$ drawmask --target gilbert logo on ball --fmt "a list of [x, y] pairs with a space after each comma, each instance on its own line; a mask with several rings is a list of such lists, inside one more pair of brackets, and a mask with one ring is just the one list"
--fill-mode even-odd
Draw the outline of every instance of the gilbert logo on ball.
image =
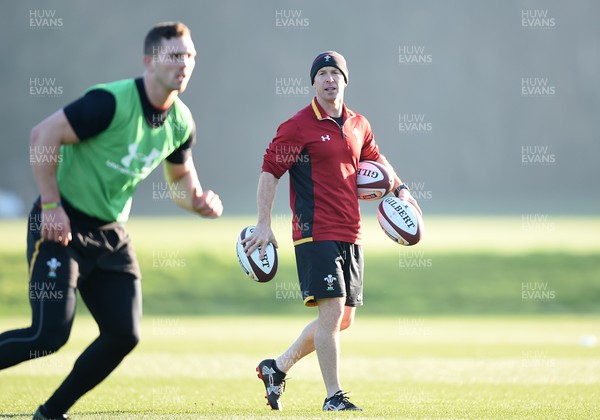
[[374, 161], [362, 161], [358, 163], [357, 174], [357, 195], [360, 200], [376, 200], [381, 198], [391, 191], [393, 184], [393, 180], [387, 169], [384, 165]]
[[408, 246], [417, 244], [421, 240], [424, 226], [421, 214], [413, 205], [396, 197], [388, 197], [381, 201], [378, 207], [377, 214], [377, 218], [382, 229], [393, 241], [399, 244]]
[[278, 256], [276, 248], [269, 242], [264, 256], [261, 260], [259, 257], [262, 248], [260, 247], [248, 257], [244, 251], [244, 247], [241, 242], [244, 238], [251, 236], [254, 232], [255, 226], [248, 226], [242, 230], [237, 240], [236, 249], [238, 260], [243, 271], [252, 279], [258, 282], [267, 282], [274, 278], [278, 267]]

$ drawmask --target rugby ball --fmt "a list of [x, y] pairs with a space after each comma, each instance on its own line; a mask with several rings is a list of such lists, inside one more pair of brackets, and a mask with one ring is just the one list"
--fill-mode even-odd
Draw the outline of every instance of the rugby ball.
[[382, 229], [393, 241], [401, 245], [411, 246], [417, 244], [421, 239], [424, 227], [422, 216], [420, 212], [411, 204], [396, 197], [390, 196], [381, 201], [378, 207], [377, 214], [377, 218]]
[[374, 161], [362, 161], [358, 163], [357, 176], [357, 194], [359, 199], [364, 200], [376, 200], [381, 198], [391, 191], [393, 185], [393, 181], [392, 177], [387, 169], [384, 165]]
[[278, 256], [276, 248], [269, 242], [267, 246], [266, 252], [262, 260], [259, 257], [261, 250], [261, 246], [248, 257], [244, 251], [244, 247], [241, 241], [254, 233], [255, 226], [248, 226], [243, 229], [238, 237], [236, 247], [238, 260], [243, 271], [253, 280], [262, 283], [267, 282], [274, 278], [278, 267]]

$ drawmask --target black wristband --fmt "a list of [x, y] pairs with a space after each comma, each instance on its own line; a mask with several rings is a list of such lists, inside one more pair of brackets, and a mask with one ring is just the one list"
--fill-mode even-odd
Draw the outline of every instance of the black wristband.
[[397, 197], [399, 196], [400, 192], [403, 189], [407, 189], [405, 190], [410, 191], [409, 187], [407, 185], [403, 184], [402, 184], [396, 188], [393, 192], [393, 194]]

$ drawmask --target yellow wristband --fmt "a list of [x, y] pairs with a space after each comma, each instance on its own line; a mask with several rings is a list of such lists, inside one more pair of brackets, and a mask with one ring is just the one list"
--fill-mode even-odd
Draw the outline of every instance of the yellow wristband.
[[41, 204], [41, 209], [43, 210], [54, 209], [62, 206], [62, 204], [59, 200], [58, 202], [45, 203]]

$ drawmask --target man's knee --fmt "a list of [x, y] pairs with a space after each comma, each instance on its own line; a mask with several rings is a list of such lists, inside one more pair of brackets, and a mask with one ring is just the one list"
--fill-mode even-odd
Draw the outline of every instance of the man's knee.
[[318, 299], [319, 315], [319, 322], [323, 325], [327, 324], [333, 326], [339, 325], [342, 323], [344, 315], [344, 302], [343, 298], [329, 298], [325, 299]]
[[37, 347], [37, 349], [45, 351], [49, 354], [58, 351], [61, 347], [65, 345], [70, 335], [70, 328], [64, 327], [65, 328], [54, 329], [56, 328], [49, 329], [49, 328], [42, 330], [37, 339], [33, 341], [33, 346]]
[[346, 305], [344, 312], [342, 320], [340, 326], [340, 330], [344, 330], [350, 327], [354, 324], [354, 320], [355, 308], [350, 307]]
[[113, 333], [111, 334], [104, 334], [104, 338], [109, 341], [110, 345], [114, 349], [119, 353], [123, 354], [127, 354], [133, 350], [136, 347], [140, 340], [139, 332], [135, 331], [129, 332], [122, 332], [118, 334]]
[[340, 329], [341, 331], [347, 329], [353, 325], [354, 321], [354, 317], [352, 316], [350, 317], [344, 316], [342, 319], [340, 326]]

